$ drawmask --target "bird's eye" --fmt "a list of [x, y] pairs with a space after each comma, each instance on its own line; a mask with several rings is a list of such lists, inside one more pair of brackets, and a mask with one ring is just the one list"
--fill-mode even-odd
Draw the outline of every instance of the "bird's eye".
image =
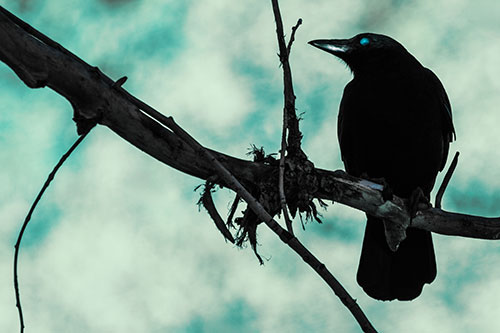
[[362, 37], [364, 38], [361, 38], [359, 42], [360, 44], [360, 45], [364, 46], [369, 44], [370, 42], [370, 40], [366, 37]]

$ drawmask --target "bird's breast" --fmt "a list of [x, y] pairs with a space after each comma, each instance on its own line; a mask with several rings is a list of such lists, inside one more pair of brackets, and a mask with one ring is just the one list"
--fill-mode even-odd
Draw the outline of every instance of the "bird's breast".
[[[406, 196], [406, 191], [434, 180], [442, 152], [442, 134], [439, 113], [433, 99], [426, 95], [425, 87], [416, 82], [409, 80], [358, 80], [354, 79], [346, 87], [342, 100], [339, 115], [338, 133], [343, 158], [347, 171], [357, 176], [364, 174], [374, 177], [383, 177], [402, 187], [401, 194]], [[414, 180], [407, 181], [406, 177]]]

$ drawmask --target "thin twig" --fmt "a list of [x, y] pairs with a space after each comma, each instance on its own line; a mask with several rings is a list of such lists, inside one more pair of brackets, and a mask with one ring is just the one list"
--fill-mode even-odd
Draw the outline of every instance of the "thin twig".
[[288, 41], [287, 50], [287, 56], [289, 57], [291, 51], [291, 47], [295, 39], [295, 33], [298, 28], [302, 23], [302, 19], [300, 17], [294, 27], [292, 27], [292, 31], [289, 42]]
[[[285, 162], [287, 146], [287, 135], [289, 124], [289, 114], [291, 111], [285, 106], [283, 110], [283, 122], [282, 129], [281, 148], [280, 152], [279, 175], [279, 191], [281, 210], [282, 210], [288, 232], [290, 232], [293, 236], [293, 229], [292, 222], [289, 215], [288, 211], [284, 186]], [[295, 38], [295, 33], [298, 28], [302, 22], [302, 19], [299, 19], [296, 25], [292, 27], [292, 31], [290, 39], [287, 48], [286, 60], [288, 63], [289, 56], [293, 42]], [[293, 93], [293, 85], [290, 79], [290, 84], [285, 86], [285, 91], [284, 93], [286, 101], [287, 89], [292, 89], [292, 95]], [[295, 113], [294, 105], [293, 107], [293, 113]], [[279, 7], [278, 10], [279, 13]]]
[[459, 152], [457, 151], [446, 173], [442, 183], [436, 195], [435, 202], [435, 207], [437, 208], [441, 208], [441, 204], [442, 198], [451, 178], [454, 172], [458, 162]]
[[287, 131], [286, 112], [283, 112], [283, 125], [282, 134], [280, 155], [279, 170], [279, 193], [281, 209], [282, 210], [288, 232], [294, 236], [292, 222], [289, 215], [287, 205], [285, 192], [284, 187], [285, 161], [286, 143], [286, 135]]
[[18, 275], [18, 259], [21, 241], [28, 224], [35, 209], [41, 198], [53, 179], [54, 179], [55, 175], [59, 169], [65, 161], [84, 139], [89, 132], [89, 130], [80, 136], [70, 148], [61, 158], [52, 171], [49, 175], [42, 188], [38, 194], [31, 207], [27, 215], [21, 228], [15, 245], [14, 262], [14, 284], [16, 299], [16, 306], [18, 309], [20, 324], [20, 332], [22, 333], [25, 327], [24, 322], [19, 290]]
[[[289, 56], [293, 42], [295, 38], [295, 33], [302, 22], [300, 18], [297, 23], [292, 29], [292, 31], [288, 46], [285, 46], [285, 41], [283, 33], [283, 28], [278, 3], [273, 3], [273, 7], [277, 28], [277, 35], [280, 52], [280, 61], [283, 67], [284, 77], [284, 98], [283, 119], [281, 144], [279, 170], [279, 192], [281, 209], [284, 217], [287, 229], [293, 236], [293, 226], [288, 211], [284, 186], [285, 159], [287, 148], [287, 133], [293, 133], [293, 123], [296, 123], [296, 127], [298, 130], [298, 122], [295, 113], [295, 97], [293, 91], [293, 87], [291, 75], [291, 71], [289, 65]], [[289, 141], [292, 142], [296, 139], [289, 134]], [[291, 150], [289, 155], [294, 155], [293, 150]], [[298, 147], [300, 148], [300, 141], [299, 139]]]
[[167, 126], [213, 166], [219, 176], [232, 188], [236, 189], [237, 193], [246, 201], [248, 205], [263, 222], [286, 244], [291, 248], [312, 268], [317, 272], [350, 311], [358, 322], [364, 332], [376, 332], [376, 331], [354, 299], [349, 295], [345, 289], [333, 275], [328, 270], [325, 265], [318, 260], [298, 239], [282, 228], [264, 208], [236, 178], [223, 166], [221, 162], [214, 157], [212, 153], [202, 146], [184, 130], [176, 124], [172, 117], [165, 117]]
[[226, 240], [229, 240], [232, 244], [236, 243], [233, 237], [217, 210], [214, 203], [212, 198], [211, 191], [213, 187], [213, 184], [207, 181], [201, 198], [201, 202], [214, 222], [217, 228], [222, 234]]
[[230, 208], [229, 214], [227, 219], [226, 224], [228, 228], [233, 227], [233, 220], [234, 214], [235, 214], [239, 203], [241, 199], [241, 198], [237, 193], [235, 197], [235, 198]]
[[[288, 145], [287, 149], [290, 157], [293, 157], [303, 155], [301, 148], [301, 143], [302, 135], [299, 129], [298, 119], [295, 113], [295, 98], [292, 81], [292, 76], [288, 57], [289, 51], [285, 42], [282, 21], [278, 3], [278, 0], [272, 0], [273, 11], [276, 23], [276, 31], [278, 42], [279, 52], [279, 56], [283, 71], [284, 93], [284, 111], [286, 114], [286, 119], [288, 131]], [[300, 24], [301, 20], [299, 19], [295, 29], [296, 30]], [[293, 31], [291, 35], [295, 35]]]

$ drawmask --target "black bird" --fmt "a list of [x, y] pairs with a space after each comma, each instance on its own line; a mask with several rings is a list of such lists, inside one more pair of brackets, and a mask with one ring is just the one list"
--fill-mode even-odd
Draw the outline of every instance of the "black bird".
[[[437, 76], [430, 70], [422, 66], [399, 42], [385, 35], [369, 33], [363, 33], [349, 39], [332, 39], [312, 40], [310, 44], [343, 60], [353, 72], [353, 79], [345, 86], [338, 117], [338, 136], [342, 158], [347, 172], [354, 176], [376, 179], [383, 178], [395, 195], [405, 198], [415, 198], [416, 193], [422, 193], [428, 201], [438, 172], [442, 170], [446, 162], [450, 143], [455, 137], [450, 103], [444, 88]], [[357, 276], [358, 283], [370, 297], [380, 300], [412, 300], [420, 295], [424, 284], [433, 282], [436, 275], [436, 261], [430, 232], [413, 228], [407, 228], [407, 237], [394, 253], [390, 250], [385, 239], [383, 221], [368, 214], [366, 228]]]

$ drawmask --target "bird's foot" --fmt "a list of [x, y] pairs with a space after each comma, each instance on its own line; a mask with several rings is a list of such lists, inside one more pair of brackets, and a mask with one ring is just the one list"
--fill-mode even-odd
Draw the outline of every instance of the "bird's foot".
[[407, 206], [410, 216], [410, 218], [414, 218], [419, 210], [424, 210], [429, 208], [432, 207], [432, 206], [428, 197], [424, 194], [423, 190], [419, 187], [417, 187], [411, 194], [408, 200]]

